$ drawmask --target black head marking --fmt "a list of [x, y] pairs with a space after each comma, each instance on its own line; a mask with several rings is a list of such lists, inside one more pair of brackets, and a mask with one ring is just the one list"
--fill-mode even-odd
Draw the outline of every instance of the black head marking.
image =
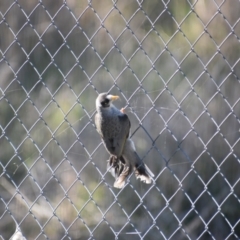
[[98, 98], [100, 103], [103, 108], [109, 107], [110, 105], [110, 100], [107, 98], [108, 94], [106, 93], [102, 93], [100, 94], [99, 94]]

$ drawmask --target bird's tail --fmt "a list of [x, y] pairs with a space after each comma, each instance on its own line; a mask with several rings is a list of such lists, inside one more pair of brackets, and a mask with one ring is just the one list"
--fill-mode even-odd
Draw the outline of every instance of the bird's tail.
[[151, 171], [142, 161], [136, 152], [134, 144], [132, 140], [131, 139], [127, 139], [123, 152], [123, 157], [128, 164], [128, 165], [132, 166], [132, 167], [134, 170], [136, 178], [148, 184], [149, 184], [153, 181], [151, 180], [154, 176], [154, 175]]
[[136, 165], [135, 168], [135, 175], [137, 179], [139, 179], [147, 184], [151, 184], [152, 180], [151, 180], [154, 176], [154, 175], [149, 168], [148, 168], [146, 164], [142, 163], [140, 165]]
[[115, 178], [114, 187], [119, 188], [123, 188], [125, 184], [127, 177], [134, 171], [136, 178], [139, 179], [147, 184], [150, 184], [154, 175], [148, 167], [142, 161], [138, 155], [135, 150], [135, 147], [133, 142], [131, 139], [127, 139], [124, 147], [122, 156], [118, 157], [114, 156], [110, 156], [110, 158], [108, 162], [108, 168], [111, 173]]

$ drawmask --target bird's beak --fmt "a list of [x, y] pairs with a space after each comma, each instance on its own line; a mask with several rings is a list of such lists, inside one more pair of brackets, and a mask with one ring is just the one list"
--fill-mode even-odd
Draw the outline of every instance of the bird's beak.
[[119, 99], [119, 96], [109, 95], [109, 99], [112, 101], [116, 101], [115, 100]]

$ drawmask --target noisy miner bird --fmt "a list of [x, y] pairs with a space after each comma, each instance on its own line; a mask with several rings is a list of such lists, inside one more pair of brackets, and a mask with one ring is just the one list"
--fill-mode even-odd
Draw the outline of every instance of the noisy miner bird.
[[129, 119], [127, 115], [125, 114], [123, 109], [121, 110], [117, 109], [112, 103], [113, 101], [118, 99], [118, 96], [111, 95], [107, 93], [100, 93], [96, 100], [96, 107], [97, 113], [95, 116], [95, 122], [97, 130], [101, 137], [103, 141], [106, 148], [110, 155], [110, 157], [108, 165], [111, 172], [115, 179], [114, 187], [118, 188], [122, 188], [125, 184], [126, 178], [134, 171], [136, 178], [138, 178], [142, 181], [148, 184], [152, 183], [151, 182], [151, 178], [155, 176], [146, 165], [145, 165], [137, 154], [135, 149], [134, 142], [129, 138], [131, 124]]

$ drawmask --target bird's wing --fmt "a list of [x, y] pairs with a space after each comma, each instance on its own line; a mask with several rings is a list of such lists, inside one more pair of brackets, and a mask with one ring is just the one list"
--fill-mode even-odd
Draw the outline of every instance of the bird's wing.
[[125, 144], [125, 142], [129, 135], [130, 129], [130, 125], [131, 127], [130, 121], [127, 115], [125, 114], [123, 114], [118, 116], [119, 120], [119, 123], [121, 127], [119, 132], [117, 136], [113, 138], [107, 139], [109, 138], [105, 138], [103, 139], [108, 150], [110, 154], [120, 157], [122, 154], [123, 149]]

